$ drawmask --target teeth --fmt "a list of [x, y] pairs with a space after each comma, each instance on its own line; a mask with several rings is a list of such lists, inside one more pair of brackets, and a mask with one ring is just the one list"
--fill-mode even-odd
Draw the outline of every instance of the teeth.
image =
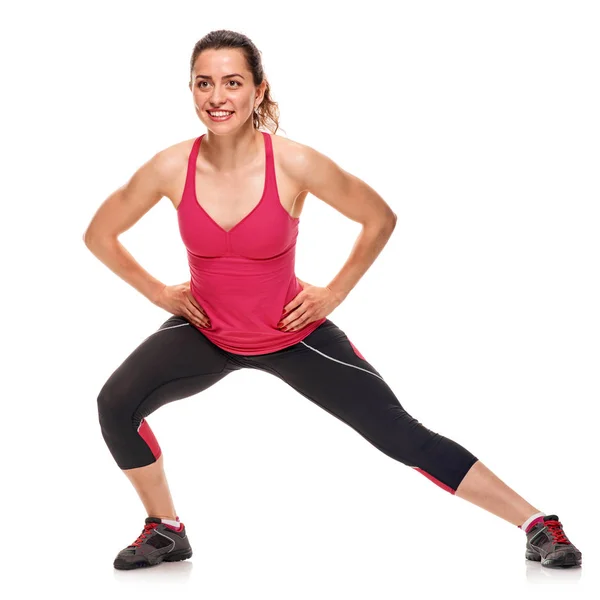
[[221, 111], [215, 112], [207, 111], [213, 116], [218, 116], [216, 117], [225, 116], [232, 114], [233, 111], [228, 111], [230, 112], [225, 111]]

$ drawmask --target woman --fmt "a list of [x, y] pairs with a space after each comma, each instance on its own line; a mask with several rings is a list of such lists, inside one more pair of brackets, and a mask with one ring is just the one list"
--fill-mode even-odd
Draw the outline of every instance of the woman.
[[[509, 488], [464, 447], [430, 430], [406, 412], [379, 373], [327, 316], [344, 300], [384, 247], [395, 227], [396, 215], [373, 189], [312, 148], [275, 135], [278, 125], [278, 110], [263, 72], [259, 51], [245, 35], [225, 30], [210, 32], [195, 45], [190, 62], [190, 85], [197, 114], [209, 132], [161, 151], [138, 170], [127, 184], [111, 195], [98, 210], [84, 236], [87, 247], [115, 273], [172, 315], [118, 367], [99, 392], [98, 407], [102, 434], [116, 462], [133, 484], [148, 514], [143, 531], [133, 543], [118, 553], [113, 566], [118, 569], [129, 569], [189, 558], [193, 553], [184, 527], [176, 513], [164, 473], [161, 450], [145, 418], [163, 404], [199, 393], [232, 372], [247, 367], [269, 372], [350, 426], [385, 454], [421, 473], [445, 491], [465, 499], [523, 529], [526, 534], [526, 557], [549, 567], [580, 566], [581, 554], [568, 540], [556, 515], [546, 515]], [[301, 208], [308, 192], [364, 226], [348, 260], [328, 286], [320, 287], [301, 281], [294, 275], [294, 254]], [[187, 249], [191, 282], [166, 286], [145, 271], [116, 239], [164, 196], [169, 198], [177, 211], [181, 237]], [[273, 135], [259, 129], [274, 125]]]

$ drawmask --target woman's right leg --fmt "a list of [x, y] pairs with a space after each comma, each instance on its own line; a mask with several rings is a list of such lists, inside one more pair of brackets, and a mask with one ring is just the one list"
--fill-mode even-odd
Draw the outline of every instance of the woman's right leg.
[[161, 406], [170, 402], [197, 394], [241, 367], [231, 362], [226, 353], [211, 342], [182, 316], [172, 316], [161, 325], [159, 329], [143, 341], [111, 375], [102, 388], [98, 397], [98, 411], [102, 434], [114, 459], [132, 483], [149, 516], [174, 519], [176, 515], [164, 470], [161, 449], [145, 418]]

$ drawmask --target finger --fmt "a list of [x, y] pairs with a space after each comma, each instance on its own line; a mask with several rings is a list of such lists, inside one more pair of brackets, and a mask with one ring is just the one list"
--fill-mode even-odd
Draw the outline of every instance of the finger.
[[298, 328], [302, 326], [304, 322], [310, 318], [309, 314], [305, 312], [301, 315], [295, 318], [286, 325], [284, 325], [281, 329], [285, 331], [290, 331]]
[[287, 332], [296, 331], [303, 328], [311, 321], [310, 319], [306, 319], [294, 326], [285, 330]]
[[188, 293], [188, 298], [191, 304], [196, 308], [202, 311], [203, 310], [201, 306], [198, 302], [194, 297], [193, 295], [189, 294]]
[[286, 315], [282, 315], [277, 327], [281, 328], [286, 326], [295, 319], [299, 317], [297, 313], [293, 314], [293, 315], [290, 313]]
[[192, 314], [198, 319], [209, 321], [209, 318], [202, 308], [198, 309], [197, 310], [194, 306], [191, 310]]
[[204, 312], [200, 312], [196, 314], [200, 315], [198, 317], [205, 326], [210, 326], [210, 318]]
[[199, 313], [202, 317], [208, 319], [208, 316], [200, 304], [192, 297], [190, 297], [190, 302], [191, 306], [190, 310], [195, 314]]
[[298, 318], [299, 315], [298, 312], [302, 307], [302, 302], [296, 303], [290, 306], [290, 310], [286, 311], [285, 308], [282, 314], [281, 320], [286, 319], [288, 320]]
[[306, 296], [300, 294], [293, 299], [289, 304], [284, 307], [282, 315], [283, 314], [290, 313], [294, 310], [301, 306], [302, 303], [305, 297]]
[[200, 324], [193, 314], [189, 309], [185, 309], [185, 316], [188, 321], [195, 326], [200, 326]]
[[282, 315], [281, 321], [287, 320], [285, 321], [288, 323], [302, 316], [303, 312], [301, 311], [306, 311], [306, 306], [300, 304], [296, 306], [286, 314]]
[[192, 322], [198, 326], [208, 326], [210, 323], [209, 319], [203, 314], [195, 310], [190, 310], [188, 307], [188, 312], [189, 318]]

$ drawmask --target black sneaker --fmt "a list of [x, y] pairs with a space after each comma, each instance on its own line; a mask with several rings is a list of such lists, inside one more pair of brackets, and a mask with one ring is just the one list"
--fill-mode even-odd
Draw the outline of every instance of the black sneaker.
[[162, 523], [161, 519], [156, 517], [146, 517], [143, 531], [133, 543], [119, 552], [113, 563], [115, 569], [132, 569], [157, 565], [162, 562], [180, 561], [191, 557], [193, 552], [186, 534], [185, 527], [182, 523], [179, 531], [168, 525]]
[[543, 523], [539, 523], [526, 534], [526, 560], [541, 561], [541, 565], [547, 567], [565, 567], [580, 566], [582, 561], [582, 554], [568, 539], [563, 530], [562, 525], [556, 515], [547, 515], [543, 517]]

